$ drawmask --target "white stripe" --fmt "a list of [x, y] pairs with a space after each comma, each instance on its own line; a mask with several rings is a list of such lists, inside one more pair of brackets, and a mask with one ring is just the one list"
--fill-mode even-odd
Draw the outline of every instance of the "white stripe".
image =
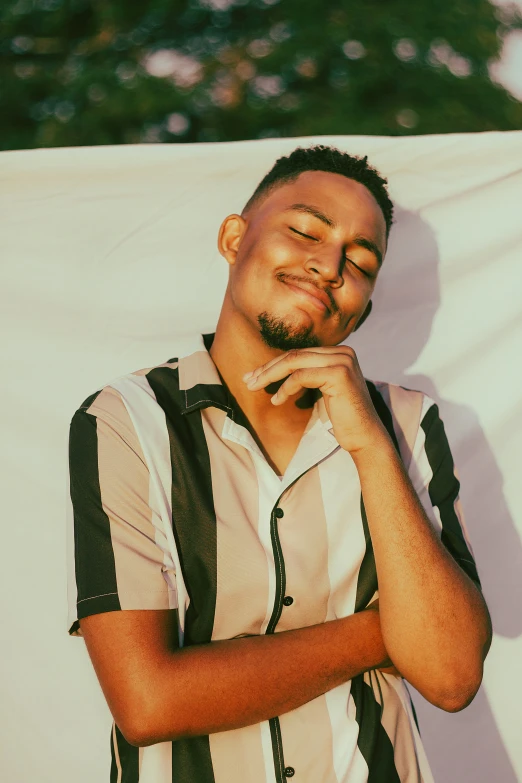
[[[474, 559], [474, 554], [468, 531], [464, 514], [462, 506], [462, 502], [460, 498], [460, 492], [456, 498], [454, 502], [454, 510], [458, 520], [461, 528], [462, 534], [466, 543], [467, 548], [470, 553], [472, 558]], [[455, 475], [459, 481], [458, 471], [455, 469]]]
[[127, 375], [108, 384], [119, 392], [125, 404], [138, 437], [149, 469], [151, 484], [151, 506], [154, 512], [152, 520], [156, 529], [156, 542], [161, 549], [170, 556], [171, 560], [167, 562], [167, 567], [175, 570], [175, 585], [177, 593], [179, 616], [179, 642], [182, 647], [185, 614], [189, 603], [189, 598], [183, 578], [172, 525], [171, 491], [172, 485], [170, 445], [164, 410], [157, 402], [153, 391], [145, 376]]
[[269, 721], [264, 721], [260, 724], [261, 734], [262, 751], [265, 767], [266, 783], [277, 783], [276, 779], [274, 757], [273, 752], [271, 735]]
[[332, 731], [333, 759], [334, 770], [339, 783], [366, 783], [369, 771], [368, 766], [357, 744], [359, 728], [355, 718], [355, 703], [350, 692], [351, 680], [325, 693], [327, 707], [330, 718]]
[[113, 746], [115, 759], [117, 770], [117, 779], [116, 783], [121, 783], [122, 775], [122, 769], [119, 755], [119, 751], [117, 742], [116, 727], [114, 720], [113, 722], [112, 732], [113, 740]]
[[[354, 611], [360, 565], [366, 549], [366, 544], [360, 510], [360, 481], [354, 461], [348, 452], [341, 450], [318, 466], [328, 539], [328, 569], [330, 585], [330, 592], [326, 619], [330, 620], [352, 615]], [[355, 720], [355, 707], [350, 692], [351, 680], [326, 693], [326, 702], [332, 728], [333, 742], [333, 765], [339, 783], [365, 783], [368, 775], [368, 767], [357, 745], [358, 725]]]
[[[429, 494], [429, 485], [434, 475], [425, 450], [425, 433], [423, 428], [419, 426], [408, 473], [413, 486], [428, 517], [432, 522], [435, 530], [441, 533], [442, 527], [438, 508], [433, 506]], [[421, 415], [421, 421], [425, 414], [426, 400], [425, 399]]]
[[[277, 480], [274, 472], [265, 460], [260, 458], [252, 451], [252, 459], [256, 472], [258, 484], [258, 535], [266, 555], [268, 576], [267, 605], [265, 617], [260, 629], [260, 634], [265, 634], [274, 608], [276, 587], [275, 562], [270, 529], [271, 515], [274, 503], [279, 495], [274, 493], [272, 481]], [[281, 491], [281, 482], [278, 489]]]
[[341, 449], [329, 459], [319, 464], [318, 469], [328, 537], [328, 569], [330, 584], [330, 593], [326, 620], [349, 616], [354, 612], [360, 565], [366, 549], [360, 506], [361, 487], [357, 469], [350, 454]]
[[172, 779], [172, 741], [167, 741], [144, 747], [143, 752], [139, 777], [139, 783], [171, 783]]
[[408, 715], [417, 754], [417, 759], [422, 778], [422, 783], [435, 783], [426, 754], [413, 714], [407, 688], [403, 680], [392, 676], [387, 678], [398, 694], [401, 700], [405, 710]]

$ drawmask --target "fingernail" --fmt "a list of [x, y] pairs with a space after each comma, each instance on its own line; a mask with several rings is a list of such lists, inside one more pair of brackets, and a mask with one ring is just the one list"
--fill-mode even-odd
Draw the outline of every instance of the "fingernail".
[[246, 383], [248, 388], [252, 387], [256, 384], [257, 380], [257, 378], [256, 377], [252, 377], [248, 379]]
[[253, 371], [247, 373], [242, 377], [243, 381], [247, 381], [253, 374]]

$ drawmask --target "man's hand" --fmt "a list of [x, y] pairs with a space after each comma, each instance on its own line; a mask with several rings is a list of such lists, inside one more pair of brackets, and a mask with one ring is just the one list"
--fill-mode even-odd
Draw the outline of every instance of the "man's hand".
[[389, 436], [376, 411], [371, 399], [354, 350], [350, 346], [337, 345], [290, 350], [242, 377], [249, 389], [257, 391], [272, 383], [285, 379], [277, 392], [271, 399], [274, 405], [284, 403], [289, 397], [301, 393], [304, 388], [320, 388], [337, 441], [347, 452], [354, 453], [368, 446], [377, 446], [384, 441], [391, 445]]
[[[283, 354], [243, 377], [249, 389], [257, 391], [274, 382], [284, 380], [271, 402], [277, 405], [306, 388], [320, 389], [338, 444], [351, 455], [358, 471], [379, 582], [379, 594], [383, 601], [380, 622], [385, 646], [408, 681], [431, 703], [448, 711], [462, 710], [474, 697], [482, 681], [483, 663], [492, 639], [491, 619], [481, 592], [449, 552], [423, 506], [391, 438], [376, 411], [353, 349], [349, 346], [337, 345], [294, 350]], [[437, 468], [439, 506], [447, 503], [455, 486], [451, 456], [442, 431], [439, 436], [447, 455]]]

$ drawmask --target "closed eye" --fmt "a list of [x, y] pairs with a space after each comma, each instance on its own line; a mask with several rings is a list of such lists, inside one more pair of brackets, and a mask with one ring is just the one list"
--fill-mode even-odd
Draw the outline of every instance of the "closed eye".
[[291, 231], [301, 236], [311, 239], [315, 241], [318, 241], [317, 238], [311, 236], [303, 233], [295, 229], [296, 228], [289, 227]]
[[[311, 239], [314, 241], [320, 241], [316, 238], [299, 231], [294, 228], [289, 226], [290, 230], [295, 233], [303, 237]], [[362, 273], [371, 279], [372, 275], [364, 270], [356, 264], [349, 258], [345, 257], [347, 262], [349, 262]]]

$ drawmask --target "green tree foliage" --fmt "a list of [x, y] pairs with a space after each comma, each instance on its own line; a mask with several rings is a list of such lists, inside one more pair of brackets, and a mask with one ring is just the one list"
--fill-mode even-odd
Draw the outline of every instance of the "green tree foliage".
[[0, 12], [0, 145], [1, 149], [148, 142], [226, 141], [274, 136], [301, 136], [319, 134], [375, 134], [390, 135], [522, 129], [522, 104], [488, 78], [488, 64], [499, 56], [503, 35], [522, 24], [514, 7], [501, 10], [485, 0], [441, 0], [437, 2], [400, 0], [147, 0], [133, 4], [127, 0], [4, 0]]

